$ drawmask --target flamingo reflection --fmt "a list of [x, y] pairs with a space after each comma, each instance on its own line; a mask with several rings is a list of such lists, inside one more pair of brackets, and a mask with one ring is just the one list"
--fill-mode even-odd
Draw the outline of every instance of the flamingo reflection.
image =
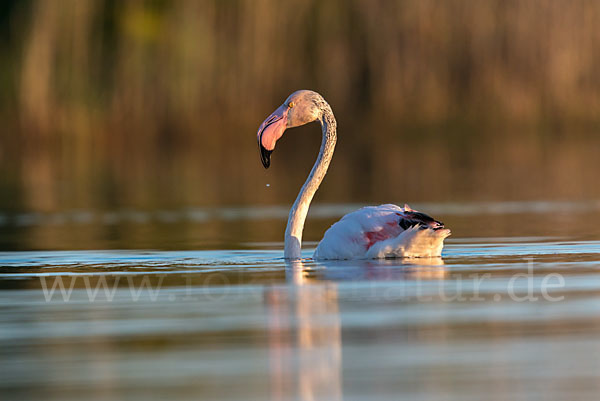
[[428, 258], [426, 259], [403, 260], [403, 265], [398, 266], [398, 260], [354, 261], [319, 262], [300, 260], [286, 262], [286, 277], [291, 286], [275, 287], [269, 288], [264, 296], [269, 310], [268, 334], [270, 365], [271, 400], [299, 399], [304, 400], [342, 400], [342, 345], [338, 282], [357, 280], [361, 281], [376, 280], [443, 280], [447, 274], [442, 258]]
[[271, 400], [284, 400], [297, 397], [302, 400], [342, 400], [341, 381], [341, 325], [339, 313], [337, 283], [319, 282], [309, 276], [310, 271], [300, 259], [287, 263], [286, 274], [289, 281], [293, 284], [292, 288], [272, 288], [266, 295], [269, 310], [269, 336], [271, 383]]

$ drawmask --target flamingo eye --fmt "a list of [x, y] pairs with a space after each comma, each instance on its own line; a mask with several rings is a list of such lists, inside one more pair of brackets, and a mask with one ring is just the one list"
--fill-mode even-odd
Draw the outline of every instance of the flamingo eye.
[[296, 105], [295, 104], [294, 102], [290, 102], [288, 105], [289, 108], [292, 108]]

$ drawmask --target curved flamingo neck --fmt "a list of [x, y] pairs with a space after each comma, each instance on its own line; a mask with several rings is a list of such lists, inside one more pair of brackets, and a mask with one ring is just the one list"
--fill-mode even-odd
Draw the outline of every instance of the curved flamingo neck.
[[289, 259], [297, 259], [301, 258], [301, 251], [302, 237], [304, 225], [310, 204], [326, 173], [333, 155], [337, 137], [336, 128], [337, 124], [331, 108], [328, 103], [323, 100], [320, 106], [322, 114], [319, 120], [322, 130], [322, 140], [319, 154], [315, 163], [308, 177], [298, 195], [290, 211], [285, 234], [285, 239], [284, 258]]

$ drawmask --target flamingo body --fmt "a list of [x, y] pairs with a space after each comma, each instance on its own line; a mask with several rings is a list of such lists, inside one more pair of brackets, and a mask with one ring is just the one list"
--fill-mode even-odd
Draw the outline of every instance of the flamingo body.
[[354, 212], [348, 214], [329, 228], [315, 250], [313, 258], [318, 259], [370, 259], [396, 257], [433, 257], [440, 256], [443, 246], [443, 240], [450, 234], [450, 230], [443, 228], [443, 224], [432, 219], [428, 216], [413, 210], [406, 206], [402, 208], [392, 204], [364, 207]]

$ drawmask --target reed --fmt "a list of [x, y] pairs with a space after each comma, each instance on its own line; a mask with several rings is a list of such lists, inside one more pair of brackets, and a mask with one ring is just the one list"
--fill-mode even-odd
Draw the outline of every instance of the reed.
[[[407, 0], [403, 1], [343, 0], [181, 0], [177, 1], [33, 0], [27, 3], [12, 1], [0, 11], [4, 31], [0, 52], [5, 61], [0, 68], [0, 117], [6, 132], [0, 137], [2, 193], [14, 195], [12, 201], [5, 196], [0, 207], [45, 210], [83, 207], [108, 208], [135, 204], [150, 208], [178, 205], [231, 203], [282, 203], [291, 199], [312, 161], [306, 154], [314, 151], [319, 135], [290, 135], [270, 176], [260, 172], [253, 135], [259, 122], [295, 88], [317, 89], [331, 102], [340, 123], [341, 146], [320, 200], [378, 200], [382, 196], [426, 199], [476, 197], [598, 196], [597, 190], [584, 183], [596, 166], [595, 158], [580, 160], [579, 150], [587, 155], [600, 115], [600, 3], [592, 0], [469, 1]], [[519, 172], [533, 167], [537, 175], [557, 165], [567, 166], [567, 178], [534, 180]], [[268, 179], [273, 184], [268, 191], [255, 191]], [[558, 153], [559, 162], [550, 164], [548, 152]], [[511, 159], [509, 172], [501, 165], [503, 156]], [[423, 181], [449, 192], [430, 191]], [[403, 185], [390, 190], [388, 179]], [[414, 164], [421, 167], [406, 177]], [[488, 193], [480, 189], [493, 182]], [[436, 152], [425, 164], [419, 161]], [[381, 177], [380, 171], [390, 171], [390, 176]]]

